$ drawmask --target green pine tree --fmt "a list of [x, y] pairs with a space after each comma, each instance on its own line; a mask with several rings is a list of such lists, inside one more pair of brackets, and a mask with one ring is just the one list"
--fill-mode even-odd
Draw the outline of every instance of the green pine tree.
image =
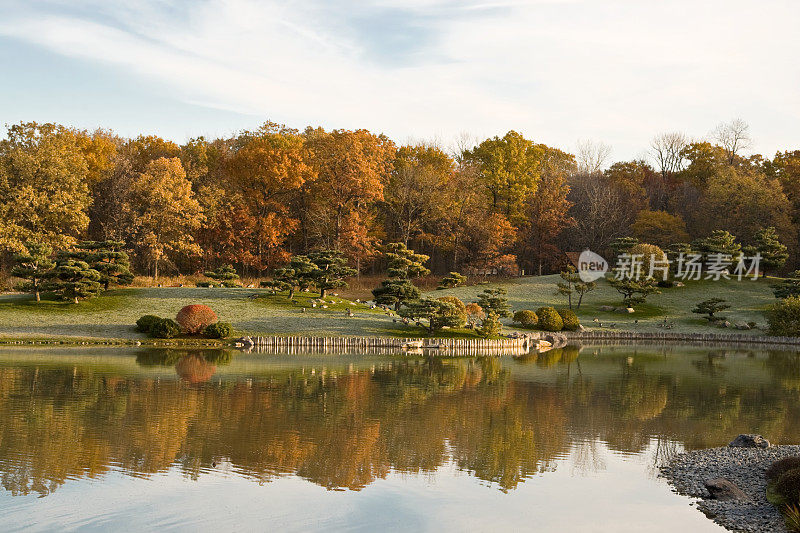
[[11, 275], [25, 280], [19, 287], [23, 291], [33, 293], [37, 302], [40, 301], [40, 285], [42, 280], [55, 265], [54, 261], [51, 260], [52, 250], [48, 245], [35, 242], [28, 242], [25, 246], [28, 253], [21, 253], [14, 255], [13, 259], [15, 264], [11, 271]]
[[49, 290], [57, 294], [64, 300], [70, 300], [77, 304], [79, 300], [91, 298], [99, 294], [102, 286], [100, 282], [102, 278], [101, 273], [91, 267], [87, 262], [74, 259], [68, 254], [61, 254], [54, 269], [48, 273], [46, 282], [42, 285], [45, 290]]
[[328, 290], [337, 288], [348, 287], [345, 278], [353, 276], [357, 273], [355, 269], [347, 266], [347, 260], [341, 251], [333, 250], [324, 250], [308, 254], [309, 260], [318, 268], [310, 273], [314, 286], [319, 290], [321, 298], [324, 298]]
[[111, 240], [103, 241], [83, 241], [67, 254], [73, 259], [86, 262], [92, 268], [101, 274], [100, 282], [104, 290], [108, 290], [111, 285], [128, 285], [132, 282], [134, 277], [130, 269], [130, 262], [128, 254], [124, 250], [124, 242]]
[[205, 276], [214, 280], [219, 285], [223, 287], [235, 287], [239, 286], [238, 279], [239, 281], [239, 276], [232, 265], [228, 264], [229, 265], [223, 265], [212, 271], [208, 271], [204, 273]]
[[499, 287], [493, 289], [489, 288], [484, 290], [478, 297], [478, 304], [487, 314], [494, 313], [499, 317], [512, 317], [511, 307], [506, 297], [507, 291], [503, 288]]

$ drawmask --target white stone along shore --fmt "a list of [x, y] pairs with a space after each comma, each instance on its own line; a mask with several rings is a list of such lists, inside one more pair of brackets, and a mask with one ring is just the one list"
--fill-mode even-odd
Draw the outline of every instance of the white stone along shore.
[[[778, 509], [767, 501], [765, 471], [776, 460], [791, 456], [800, 456], [800, 445], [756, 447], [730, 447], [714, 448], [683, 453], [676, 456], [666, 465], [661, 467], [660, 476], [666, 478], [678, 493], [698, 499], [696, 507], [717, 523], [731, 531], [752, 532], [787, 532], [783, 517]], [[712, 495], [707, 486], [708, 481], [721, 479], [731, 481], [741, 492], [735, 490], [731, 493]]]

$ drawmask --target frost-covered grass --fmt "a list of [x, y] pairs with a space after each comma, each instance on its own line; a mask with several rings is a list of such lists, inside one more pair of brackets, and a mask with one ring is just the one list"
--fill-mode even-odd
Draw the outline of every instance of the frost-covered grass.
[[[28, 295], [10, 294], [0, 295], [0, 338], [19, 337], [51, 338], [57, 337], [135, 339], [144, 337], [132, 330], [136, 319], [147, 313], [172, 318], [183, 305], [198, 303], [209, 305], [222, 321], [232, 322], [237, 334], [341, 336], [426, 336], [422, 328], [406, 327], [381, 310], [370, 310], [367, 305], [331, 295], [326, 300], [327, 309], [311, 304], [319, 295], [308, 293], [297, 293], [291, 302], [285, 295], [270, 295], [259, 289], [166, 287], [162, 288], [134, 288], [111, 290], [97, 298], [76, 304], [45, 300], [37, 303]], [[732, 308], [722, 313], [733, 323], [754, 321], [764, 326], [763, 309], [774, 300], [767, 280], [751, 281], [689, 282], [683, 287], [662, 290], [661, 294], [649, 297], [647, 304], [637, 307], [637, 312], [631, 315], [598, 311], [601, 305], [621, 305], [621, 296], [605, 282], [600, 282], [598, 289], [586, 296], [578, 315], [587, 327], [596, 327], [595, 317], [606, 326], [613, 323], [619, 329], [659, 331], [658, 324], [665, 320], [675, 324], [673, 331], [727, 332], [709, 327], [700, 316], [691, 313], [692, 306], [702, 300], [718, 297], [728, 300]], [[507, 289], [510, 302], [514, 309], [534, 309], [544, 305], [566, 307], [566, 298], [554, 294], [558, 276], [516, 278], [499, 284]], [[446, 290], [434, 290], [427, 293], [431, 297], [454, 295], [467, 302], [475, 301], [483, 288], [497, 286], [492, 283]], [[465, 330], [444, 332], [449, 336], [474, 334]], [[349, 308], [355, 316], [346, 316]]]

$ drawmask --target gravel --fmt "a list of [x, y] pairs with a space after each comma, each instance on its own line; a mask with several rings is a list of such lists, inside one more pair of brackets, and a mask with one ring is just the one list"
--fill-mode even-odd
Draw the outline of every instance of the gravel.
[[[766, 469], [776, 460], [784, 457], [800, 455], [800, 445], [772, 446], [768, 448], [734, 448], [730, 447], [706, 449], [679, 454], [666, 465], [661, 468], [660, 475], [668, 480], [678, 493], [699, 499], [696, 507], [717, 523], [731, 531], [750, 532], [787, 532], [783, 518], [779, 510], [766, 500], [766, 482], [764, 476]], [[712, 500], [704, 485], [705, 481], [715, 478], [727, 478], [747, 494], [749, 500], [729, 501]]]

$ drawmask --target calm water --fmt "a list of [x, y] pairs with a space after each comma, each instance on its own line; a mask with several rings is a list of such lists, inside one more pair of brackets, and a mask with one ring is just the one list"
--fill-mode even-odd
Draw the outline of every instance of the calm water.
[[182, 530], [397, 530], [676, 531], [716, 531], [720, 530], [656, 476], [658, 465], [680, 450], [727, 444], [738, 432], [759, 432], [780, 443], [800, 443], [800, 357], [789, 353], [712, 349], [594, 347], [559, 350], [526, 359], [501, 358], [435, 359], [358, 355], [277, 356], [216, 351], [99, 350], [2, 350], [0, 358], [0, 530], [132, 530], [171, 528]]

